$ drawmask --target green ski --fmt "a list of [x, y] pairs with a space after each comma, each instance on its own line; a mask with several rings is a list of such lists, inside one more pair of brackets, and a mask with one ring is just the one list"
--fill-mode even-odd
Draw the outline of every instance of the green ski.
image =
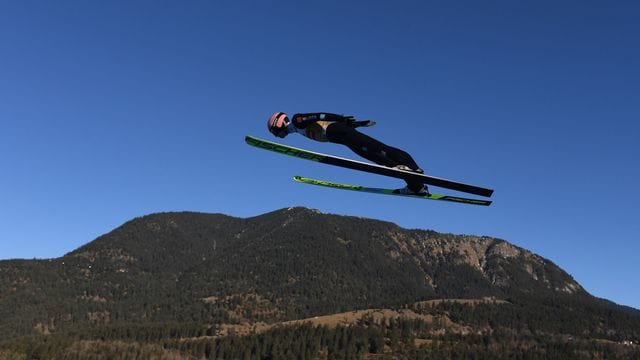
[[294, 176], [293, 179], [298, 182], [307, 184], [323, 186], [337, 189], [350, 190], [370, 193], [390, 195], [401, 196], [420, 199], [445, 201], [477, 205], [488, 206], [493, 202], [486, 200], [465, 198], [438, 194], [430, 194], [425, 196], [417, 195], [408, 195], [397, 193], [394, 189], [373, 188], [356, 185], [338, 183], [308, 178], [300, 176]]
[[493, 190], [440, 178], [392, 168], [364, 162], [343, 158], [310, 151], [276, 143], [250, 136], [246, 136], [245, 140], [247, 144], [260, 148], [282, 154], [331, 165], [397, 178], [405, 180], [411, 180], [422, 183], [477, 195], [488, 197], [492, 196]]

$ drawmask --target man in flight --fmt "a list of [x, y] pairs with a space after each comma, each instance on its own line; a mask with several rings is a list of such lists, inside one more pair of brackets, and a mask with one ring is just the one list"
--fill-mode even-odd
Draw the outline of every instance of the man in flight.
[[[365, 121], [358, 121], [352, 116], [347, 116], [330, 113], [305, 113], [292, 115], [291, 121], [285, 112], [276, 112], [269, 117], [267, 125], [270, 132], [281, 139], [292, 133], [298, 133], [310, 139], [322, 142], [330, 142], [345, 145], [358, 155], [379, 165], [406, 171], [410, 171], [423, 174], [424, 172], [407, 152], [387, 145], [358, 131], [356, 127], [363, 126], [371, 122]], [[405, 180], [407, 184], [404, 188], [396, 190], [400, 194], [425, 196], [429, 194], [426, 186], [422, 183], [409, 180]]]

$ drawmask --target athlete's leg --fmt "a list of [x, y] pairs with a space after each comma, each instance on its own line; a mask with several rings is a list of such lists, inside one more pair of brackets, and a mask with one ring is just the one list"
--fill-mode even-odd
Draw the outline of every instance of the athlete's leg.
[[[331, 123], [327, 129], [327, 137], [330, 142], [342, 144], [347, 146], [357, 154], [377, 164], [390, 167], [401, 165], [407, 166], [413, 170], [419, 169], [419, 167], [411, 156], [407, 152], [387, 145], [371, 137], [359, 132], [354, 128], [344, 123]], [[422, 183], [407, 182], [410, 189], [422, 189]]]
[[329, 125], [327, 129], [327, 137], [330, 142], [341, 144], [348, 147], [357, 154], [377, 164], [390, 167], [398, 165], [397, 161], [393, 161], [384, 150], [386, 145], [366, 135], [359, 132], [352, 127], [346, 124], [337, 122]]
[[389, 166], [405, 165], [416, 171], [419, 167], [411, 156], [407, 152], [387, 145], [373, 138], [358, 131], [354, 128], [344, 123], [331, 123], [327, 129], [327, 137], [330, 142], [342, 144], [347, 146], [359, 155], [380, 165]]

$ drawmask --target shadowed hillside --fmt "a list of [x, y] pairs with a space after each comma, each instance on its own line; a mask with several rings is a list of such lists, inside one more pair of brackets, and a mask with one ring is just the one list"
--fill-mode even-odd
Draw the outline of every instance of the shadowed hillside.
[[[7, 349], [21, 353], [24, 341], [39, 342], [42, 336], [61, 341], [52, 348], [70, 349], [81, 341], [89, 349], [98, 345], [92, 341], [101, 340], [142, 342], [148, 351], [180, 350], [180, 346], [165, 344], [159, 348], [155, 342], [169, 339], [209, 337], [219, 343], [231, 334], [242, 332], [264, 337], [276, 330], [275, 324], [287, 322], [288, 326], [304, 326], [294, 320], [366, 309], [410, 310], [417, 315], [408, 319], [429, 324], [422, 337], [462, 334], [490, 335], [505, 331], [512, 338], [544, 336], [556, 341], [562, 338], [601, 339], [602, 351], [640, 338], [640, 312], [592, 297], [569, 275], [550, 261], [502, 240], [485, 237], [442, 234], [431, 231], [403, 229], [393, 224], [369, 219], [324, 214], [306, 208], [289, 208], [246, 219], [199, 213], [164, 213], [137, 218], [60, 258], [43, 260], [13, 260], [0, 262], [0, 335]], [[385, 340], [391, 323], [362, 316], [345, 325], [361, 327], [365, 332], [380, 325]], [[478, 302], [424, 302], [431, 299], [490, 299]], [[207, 345], [195, 345], [202, 356]], [[314, 323], [323, 328], [328, 324]]]

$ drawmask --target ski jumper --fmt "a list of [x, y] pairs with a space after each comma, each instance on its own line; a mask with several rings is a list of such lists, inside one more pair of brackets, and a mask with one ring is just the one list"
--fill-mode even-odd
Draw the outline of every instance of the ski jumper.
[[[389, 146], [375, 139], [356, 130], [356, 126], [350, 123], [349, 119], [341, 115], [329, 113], [303, 113], [305, 114], [294, 114], [288, 129], [290, 133], [296, 132], [316, 141], [336, 143], [344, 145], [360, 156], [382, 166], [393, 167], [400, 165], [404, 165], [414, 170], [420, 169], [412, 157], [405, 151]], [[421, 189], [424, 184], [408, 181], [406, 181], [409, 189]]]

